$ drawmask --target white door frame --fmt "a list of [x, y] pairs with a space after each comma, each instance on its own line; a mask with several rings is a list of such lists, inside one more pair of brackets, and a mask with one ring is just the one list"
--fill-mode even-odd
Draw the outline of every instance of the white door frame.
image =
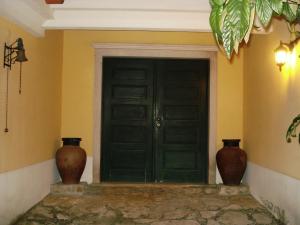
[[210, 63], [209, 92], [209, 122], [208, 169], [208, 184], [216, 184], [216, 162], [215, 158], [217, 146], [217, 121], [216, 123], [217, 115], [217, 52], [218, 50], [216, 46], [183, 45], [169, 45], [147, 44], [133, 44], [97, 43], [93, 45], [95, 52], [95, 69], [94, 88], [93, 133], [93, 183], [100, 183], [100, 174], [101, 162], [100, 158], [101, 154], [101, 123], [102, 115], [101, 117], [102, 109], [101, 111], [102, 103], [102, 65], [103, 57], [124, 57], [157, 58], [178, 58], [205, 59], [209, 59]]

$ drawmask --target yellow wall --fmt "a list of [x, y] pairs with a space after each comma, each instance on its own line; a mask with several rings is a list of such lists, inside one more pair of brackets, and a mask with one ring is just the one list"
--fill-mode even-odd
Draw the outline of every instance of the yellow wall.
[[[59, 145], [61, 113], [61, 81], [63, 32], [57, 31], [46, 32], [46, 38], [36, 38], [31, 35], [20, 28], [5, 20], [0, 17], [0, 60], [1, 64], [0, 71], [0, 166], [0, 172], [10, 171], [16, 169], [53, 158], [55, 150]], [[8, 124], [9, 132], [4, 134], [5, 122], [5, 110], [6, 70], [2, 68], [4, 42], [11, 43], [19, 37], [23, 38], [27, 57], [29, 61], [23, 64], [23, 87], [21, 96], [18, 93], [19, 75], [19, 65], [17, 62], [13, 67], [9, 76], [9, 117]]]
[[274, 50], [279, 44], [280, 40], [287, 42], [289, 41], [289, 33], [285, 23], [275, 20], [274, 23], [274, 32], [268, 35], [256, 35], [252, 36], [250, 44], [244, 52], [244, 116], [244, 148], [247, 150], [250, 161], [262, 166], [282, 173], [292, 177], [300, 179], [300, 147], [297, 138], [293, 139], [293, 143], [290, 144], [286, 143], [285, 138], [286, 131], [293, 117], [300, 113], [300, 109], [299, 105], [300, 101], [300, 62], [298, 57], [296, 68], [291, 68], [284, 67], [281, 73], [274, 62]]
[[[93, 133], [93, 97], [94, 61], [94, 50], [92, 46], [93, 43], [133, 43], [178, 44], [209, 45], [216, 45], [211, 33], [166, 32], [119, 31], [75, 31], [69, 30], [64, 32], [63, 71], [62, 106], [62, 136], [78, 136], [83, 138], [82, 145], [91, 156], [92, 153]], [[235, 59], [231, 64], [222, 53], [218, 54], [218, 128], [218, 147], [222, 147], [221, 138], [243, 138], [243, 53], [241, 52], [240, 57]]]

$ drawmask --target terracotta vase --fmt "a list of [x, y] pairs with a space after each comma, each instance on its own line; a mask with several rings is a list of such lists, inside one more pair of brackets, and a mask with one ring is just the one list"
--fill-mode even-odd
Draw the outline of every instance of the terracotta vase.
[[62, 138], [63, 144], [61, 148], [57, 150], [56, 155], [56, 164], [60, 175], [64, 184], [77, 184], [79, 183], [86, 164], [86, 154], [85, 150], [80, 147], [80, 144], [81, 138]]
[[239, 185], [241, 182], [243, 176], [246, 169], [247, 163], [247, 156], [245, 152], [241, 149], [240, 150], [239, 145], [240, 139], [225, 139], [223, 140], [222, 140], [224, 145], [223, 148], [218, 151], [216, 156], [217, 166], [221, 176], [224, 184], [227, 185]]
[[64, 0], [46, 0], [44, 1], [48, 4], [63, 4], [64, 2]]

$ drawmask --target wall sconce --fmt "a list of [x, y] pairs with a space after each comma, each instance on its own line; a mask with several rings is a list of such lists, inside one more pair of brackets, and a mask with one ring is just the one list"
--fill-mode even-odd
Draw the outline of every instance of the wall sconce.
[[20, 38], [18, 38], [15, 42], [10, 45], [7, 45], [5, 42], [4, 51], [4, 68], [7, 67], [11, 70], [12, 65], [16, 63], [14, 62], [19, 62], [20, 64], [20, 77], [19, 94], [21, 94], [21, 87], [22, 69], [22, 62], [24, 62], [28, 61], [28, 60], [25, 55], [25, 51], [23, 43], [23, 40]]
[[275, 61], [278, 66], [279, 66], [279, 70], [281, 71], [283, 65], [285, 65], [288, 61], [290, 57], [291, 53], [295, 47], [297, 43], [300, 39], [300, 37], [297, 37], [297, 38], [289, 43], [283, 43], [281, 40], [279, 45], [275, 50]]
[[7, 68], [7, 74], [6, 82], [7, 80], [6, 89], [6, 127], [4, 131], [8, 132], [7, 124], [8, 118], [8, 90], [9, 84], [8, 86], [9, 76], [9, 70], [10, 72], [12, 65], [16, 63], [14, 62], [19, 62], [20, 64], [20, 73], [19, 94], [21, 94], [21, 90], [22, 72], [22, 62], [24, 62], [28, 61], [28, 60], [25, 55], [25, 51], [23, 43], [23, 40], [19, 37], [15, 42], [9, 45], [8, 46], [5, 42], [4, 49], [4, 68]]
[[281, 41], [279, 45], [275, 50], [275, 61], [278, 66], [279, 66], [279, 70], [281, 71], [283, 64], [284, 66], [287, 62], [290, 54], [292, 50], [291, 51], [290, 46], [282, 42]]

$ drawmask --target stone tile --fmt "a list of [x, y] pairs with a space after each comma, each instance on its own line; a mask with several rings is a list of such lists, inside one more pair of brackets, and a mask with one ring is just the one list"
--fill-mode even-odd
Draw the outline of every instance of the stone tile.
[[207, 219], [215, 217], [218, 212], [219, 211], [201, 211], [200, 213], [201, 217]]
[[248, 218], [247, 214], [243, 212], [239, 211], [234, 211], [230, 212], [226, 212], [216, 220], [219, 222], [220, 222], [225, 225], [246, 225], [253, 224], [253, 221], [250, 221]]
[[254, 200], [252, 196], [244, 193], [235, 195], [219, 195], [218, 186], [172, 185], [122, 185], [88, 185], [82, 195], [59, 194], [50, 194], [38, 204], [20, 218], [20, 220], [14, 225], [252, 225], [256, 224], [271, 225], [279, 225], [276, 220], [264, 207]]
[[207, 223], [207, 225], [220, 225], [220, 223], [215, 220], [208, 220]]
[[56, 215], [56, 218], [59, 220], [68, 220], [71, 218], [68, 216], [60, 213]]
[[139, 207], [131, 206], [133, 207], [128, 207], [123, 210], [122, 213], [124, 218], [131, 218], [135, 219], [139, 218], [143, 218], [149, 215], [149, 208], [145, 207]]
[[31, 211], [31, 215], [32, 214], [36, 215], [40, 217], [50, 218], [54, 218], [53, 214], [52, 214], [50, 209], [46, 207], [38, 206], [32, 209], [34, 210]]
[[252, 216], [255, 220], [257, 224], [262, 224], [267, 225], [272, 223], [272, 218], [271, 218], [267, 215], [266, 215], [263, 213], [255, 213], [257, 214], [253, 214]]
[[60, 182], [61, 183], [53, 184], [51, 185], [50, 192], [53, 194], [70, 194], [70, 195], [74, 194], [78, 194], [80, 195], [84, 193], [87, 187], [87, 183], [86, 182], [82, 182], [78, 184], [70, 184], [66, 185]]
[[161, 221], [152, 223], [151, 225], [200, 225], [197, 221], [193, 220], [167, 220], [165, 221]]
[[142, 218], [134, 220], [135, 223], [144, 224], [148, 224], [152, 223], [156, 221], [155, 219], [145, 219]]
[[190, 209], [184, 208], [181, 208], [177, 209], [173, 211], [174, 210], [165, 213], [163, 217], [166, 219], [182, 219], [186, 217], [191, 214], [192, 214], [192, 211]]
[[219, 194], [222, 195], [227, 196], [238, 195], [249, 194], [249, 190], [248, 186], [243, 185], [237, 186], [232, 186], [220, 185], [219, 188]]
[[243, 208], [239, 205], [235, 204], [232, 204], [222, 209], [229, 210], [240, 210]]

